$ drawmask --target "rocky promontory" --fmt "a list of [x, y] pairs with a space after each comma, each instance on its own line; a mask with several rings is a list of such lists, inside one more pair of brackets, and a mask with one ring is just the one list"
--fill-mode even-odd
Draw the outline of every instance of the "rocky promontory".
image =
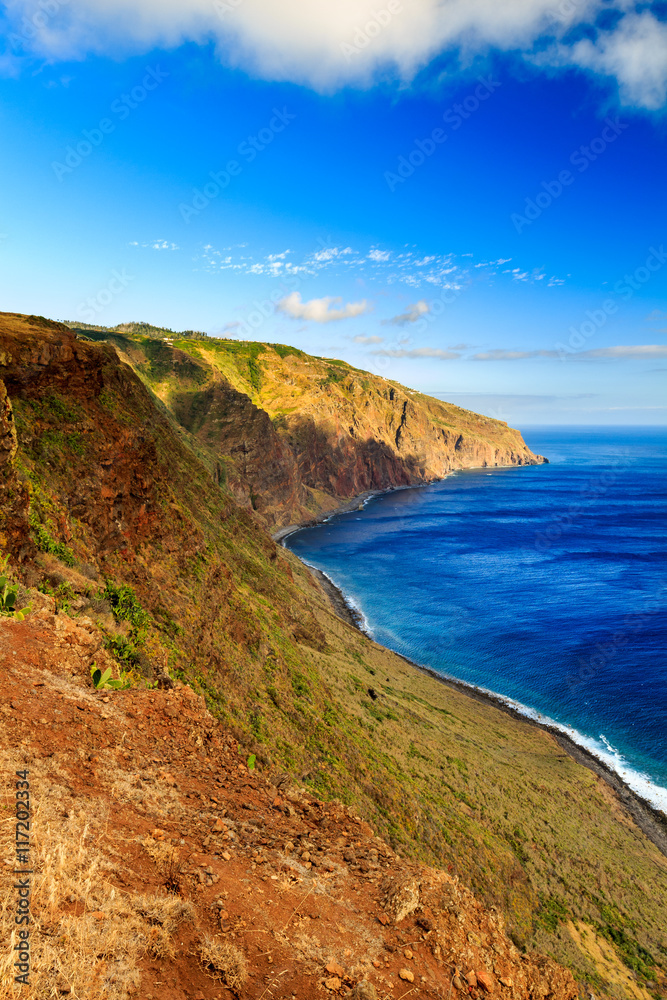
[[225, 479], [238, 502], [251, 506], [268, 525], [277, 527], [309, 519], [365, 492], [421, 484], [440, 479], [455, 469], [537, 464], [547, 460], [530, 452], [519, 432], [501, 421], [483, 416], [410, 389], [390, 379], [354, 368], [343, 361], [315, 357], [287, 346], [209, 338], [201, 340], [175, 337], [159, 340], [124, 330], [82, 330], [79, 335], [111, 343], [209, 456], [218, 476]]

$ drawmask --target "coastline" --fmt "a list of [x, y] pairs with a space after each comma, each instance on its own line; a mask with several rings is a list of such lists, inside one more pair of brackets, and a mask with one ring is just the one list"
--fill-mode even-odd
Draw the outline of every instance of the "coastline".
[[380, 490], [367, 491], [351, 499], [344, 504], [329, 511], [320, 513], [308, 521], [282, 527], [271, 534], [272, 540], [284, 546], [285, 539], [298, 531], [324, 523], [334, 516], [359, 510], [371, 499], [378, 496], [404, 489], [412, 489], [419, 488], [430, 483], [420, 483], [408, 486], [391, 487]]
[[[431, 668], [422, 665], [398, 652], [388, 649], [416, 670], [457, 691], [483, 704], [491, 705], [518, 720], [549, 733], [570, 757], [603, 779], [615, 793], [621, 805], [640, 829], [661, 853], [667, 858], [667, 816], [635, 791], [606, 763], [555, 726], [540, 721], [518, 710], [502, 696], [467, 683], [441, 674]], [[343, 591], [322, 571], [301, 560], [325, 592], [336, 615], [349, 625], [361, 632], [374, 643], [375, 641], [364, 626], [364, 616], [346, 597]], [[289, 526], [278, 531], [271, 537], [283, 546], [287, 537], [299, 530], [322, 523], [337, 514], [350, 512], [360, 508], [371, 498], [395, 490], [391, 488], [386, 490], [370, 491], [360, 495], [341, 507], [302, 524]]]

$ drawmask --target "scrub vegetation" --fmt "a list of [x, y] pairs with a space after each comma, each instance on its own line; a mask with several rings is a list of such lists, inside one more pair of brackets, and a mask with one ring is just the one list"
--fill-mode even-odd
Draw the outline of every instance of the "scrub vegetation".
[[[323, 799], [339, 799], [371, 823], [399, 852], [456, 873], [488, 905], [502, 910], [516, 946], [552, 955], [597, 993], [618, 997], [663, 995], [667, 962], [667, 859], [634, 824], [614, 793], [600, 778], [568, 756], [551, 734], [440, 682], [369, 640], [334, 614], [327, 597], [303, 563], [275, 545], [254, 513], [240, 506], [197, 451], [197, 444], [111, 345], [76, 341], [64, 326], [5, 314], [0, 317], [0, 352], [11, 359], [1, 370], [15, 419], [19, 451], [5, 464], [0, 497], [0, 539], [27, 597], [57, 571], [72, 591], [66, 614], [98, 620], [110, 637], [108, 648], [122, 668], [138, 665], [137, 684], [169, 673], [194, 687], [259, 768], [283, 770]], [[252, 392], [265, 392], [274, 358], [274, 381], [285, 376], [277, 365], [303, 359], [270, 346], [206, 342], [207, 358]], [[210, 941], [200, 958], [223, 977], [244, 975], [230, 955], [219, 957]], [[80, 435], [81, 449], [76, 451], [57, 431]], [[204, 347], [193, 340], [177, 344], [186, 356]], [[144, 917], [134, 915], [137, 943], [143, 941]], [[187, 914], [164, 915], [166, 932]], [[638, 992], [633, 994], [622, 985], [629, 969]], [[46, 385], [59, 403], [44, 404]]]

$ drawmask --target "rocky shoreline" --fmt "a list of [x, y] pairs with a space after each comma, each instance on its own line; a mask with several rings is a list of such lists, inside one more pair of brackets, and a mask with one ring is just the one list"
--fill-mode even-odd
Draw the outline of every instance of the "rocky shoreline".
[[[667, 857], [667, 816], [640, 796], [621, 779], [618, 774], [593, 754], [555, 727], [540, 722], [520, 712], [505, 701], [502, 697], [440, 674], [398, 653], [394, 653], [413, 668], [428, 675], [440, 683], [458, 691], [479, 702], [489, 704], [522, 722], [549, 732], [568, 755], [578, 763], [586, 767], [604, 780], [616, 794], [621, 805], [652, 843]], [[307, 567], [325, 592], [336, 614], [347, 623], [374, 641], [365, 628], [362, 614], [350, 604], [345, 595], [326, 574], [311, 566]], [[294, 525], [281, 529], [271, 537], [282, 545], [288, 536], [303, 528], [321, 523], [336, 514], [346, 513], [357, 509], [374, 496], [394, 491], [390, 489], [362, 494], [341, 507], [304, 524]]]

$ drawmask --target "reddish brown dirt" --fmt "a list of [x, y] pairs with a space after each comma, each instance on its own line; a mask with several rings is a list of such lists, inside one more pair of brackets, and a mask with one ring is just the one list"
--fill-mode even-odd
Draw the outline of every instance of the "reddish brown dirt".
[[[86, 676], [96, 637], [86, 623], [42, 610], [21, 622], [0, 618], [0, 738], [12, 759], [33, 762], [84, 809], [103, 804], [110, 812], [106, 830], [96, 847], [123, 844], [121, 860], [116, 859], [110, 882], [125, 893], [177, 894], [195, 905], [196, 924], [183, 924], [174, 937], [175, 958], [141, 959], [141, 986], [130, 990], [143, 1000], [209, 1000], [234, 996], [255, 1000], [345, 996], [362, 981], [371, 985], [350, 994], [354, 997], [480, 997], [573, 999], [577, 992], [572, 976], [550, 960], [520, 953], [505, 934], [500, 914], [486, 911], [452, 874], [400, 859], [368, 826], [337, 803], [325, 804], [291, 785], [287, 776], [252, 771], [234, 739], [206, 710], [203, 700], [186, 686], [170, 690], [95, 691]], [[195, 947], [205, 931], [238, 947], [247, 960], [249, 975], [244, 987], [234, 992], [202, 966]], [[162, 859], [173, 847], [177, 860], [168, 865]], [[32, 789], [36, 802], [43, 790]]]

